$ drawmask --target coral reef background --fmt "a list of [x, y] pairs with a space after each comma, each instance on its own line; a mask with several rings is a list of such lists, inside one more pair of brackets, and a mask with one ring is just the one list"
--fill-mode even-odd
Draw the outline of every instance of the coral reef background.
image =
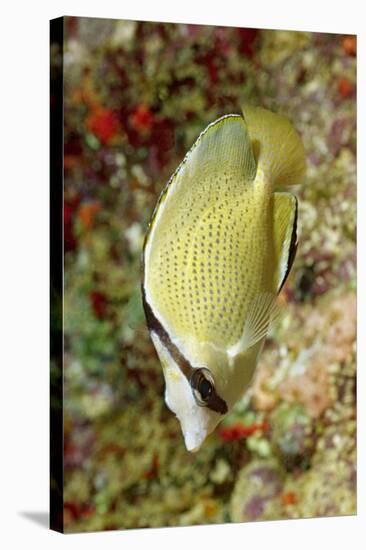
[[[356, 510], [356, 230], [356, 37], [345, 35], [67, 17], [65, 21], [64, 190], [65, 295], [64, 310], [64, 409], [65, 529], [69, 532], [354, 514]], [[244, 100], [278, 111], [290, 118], [302, 136], [307, 155], [307, 181], [295, 191], [299, 199], [299, 248], [291, 274], [281, 296], [285, 314], [268, 338], [250, 391], [196, 454], [186, 452], [178, 421], [164, 404], [163, 374], [145, 325], [140, 296], [142, 240], [157, 197], [174, 169], [205, 126], [225, 113], [238, 112]], [[51, 47], [51, 63], [59, 53], [55, 46]]]

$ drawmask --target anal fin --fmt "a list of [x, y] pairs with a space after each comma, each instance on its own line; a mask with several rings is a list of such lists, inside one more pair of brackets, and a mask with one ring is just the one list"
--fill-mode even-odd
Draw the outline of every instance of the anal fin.
[[274, 192], [274, 243], [276, 260], [275, 281], [275, 287], [279, 293], [283, 286], [287, 278], [293, 263], [296, 254], [297, 244], [297, 200], [295, 196], [289, 193], [279, 192]]

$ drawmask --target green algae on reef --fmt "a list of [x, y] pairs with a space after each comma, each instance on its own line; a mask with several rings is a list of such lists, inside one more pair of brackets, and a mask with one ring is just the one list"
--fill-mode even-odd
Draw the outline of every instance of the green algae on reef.
[[[356, 442], [355, 399], [356, 277], [355, 212], [356, 204], [355, 59], [353, 38], [338, 35], [183, 25], [66, 18], [65, 97], [65, 377], [65, 529], [69, 532], [354, 514], [356, 510]], [[222, 114], [238, 111], [244, 100], [287, 114], [301, 134], [307, 155], [307, 181], [296, 192], [299, 199], [299, 247], [292, 272], [283, 292], [286, 313], [268, 338], [251, 391], [195, 455], [185, 451], [178, 422], [164, 404], [162, 372], [145, 327], [139, 291], [141, 273], [140, 250], [150, 214], [164, 183], [202, 129]]]

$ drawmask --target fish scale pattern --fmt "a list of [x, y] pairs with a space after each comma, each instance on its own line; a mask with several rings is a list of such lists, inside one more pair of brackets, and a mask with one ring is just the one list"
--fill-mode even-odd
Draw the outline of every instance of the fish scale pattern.
[[[234, 343], [242, 333], [247, 308], [256, 291], [256, 286], [261, 287], [260, 274], [260, 255], [255, 256], [255, 250], [263, 247], [264, 229], [255, 224], [245, 223], [245, 214], [248, 207], [243, 206], [243, 192], [234, 203], [227, 201], [222, 204], [216, 202], [211, 208], [201, 209], [199, 204], [194, 204], [194, 211], [201, 211], [201, 216], [183, 216], [174, 223], [171, 233], [163, 239], [154, 258], [150, 282], [150, 293], [158, 299], [160, 315], [181, 334], [191, 334], [203, 341], [207, 340], [222, 345]], [[251, 276], [253, 272], [258, 274], [257, 278]]]
[[211, 155], [211, 163], [195, 167], [193, 158], [188, 170], [183, 166], [171, 183], [155, 219], [146, 258], [148, 263], [145, 276], [145, 285], [151, 306], [172, 337], [184, 335], [202, 342], [207, 341], [222, 347], [230, 346], [239, 339], [242, 332], [248, 307], [255, 296], [266, 287], [270, 290], [271, 280], [264, 281], [267, 271], [263, 268], [270, 239], [267, 227], [268, 212], [271, 204], [270, 196], [248, 179], [243, 145], [240, 139], [238, 145], [242, 150], [237, 153], [231, 149], [216, 156]]

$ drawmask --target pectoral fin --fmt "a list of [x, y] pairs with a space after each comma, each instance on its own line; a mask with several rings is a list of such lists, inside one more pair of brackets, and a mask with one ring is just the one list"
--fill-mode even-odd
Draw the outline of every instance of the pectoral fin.
[[274, 195], [274, 240], [277, 268], [275, 274], [275, 279], [277, 290], [279, 293], [286, 280], [292, 266], [296, 254], [297, 244], [297, 200], [295, 196], [288, 193], [276, 192]]
[[277, 296], [274, 294], [265, 292], [258, 295], [253, 299], [250, 305], [240, 340], [233, 346], [228, 351], [229, 356], [233, 357], [247, 350], [266, 337], [271, 325], [275, 322], [281, 312], [281, 310], [276, 301]]

